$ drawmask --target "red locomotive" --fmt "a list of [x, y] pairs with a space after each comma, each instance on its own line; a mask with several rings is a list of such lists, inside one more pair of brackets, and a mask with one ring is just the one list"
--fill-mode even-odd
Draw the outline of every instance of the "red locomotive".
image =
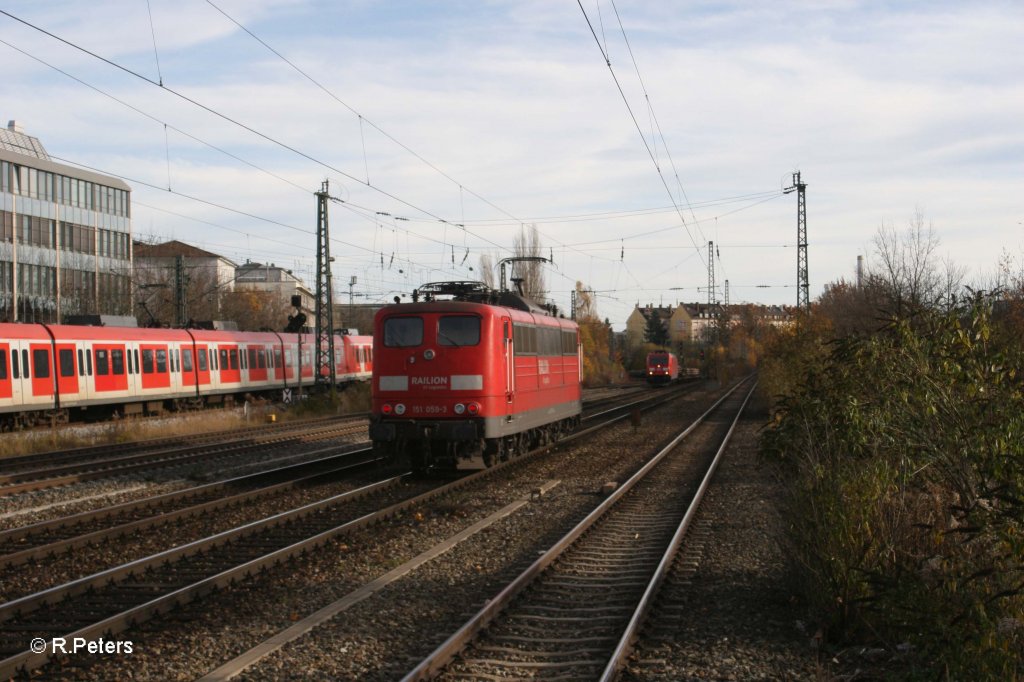
[[[35, 424], [67, 421], [71, 410], [103, 409], [125, 415], [199, 407], [208, 403], [230, 402], [239, 394], [288, 396], [295, 388], [313, 385], [313, 334], [102, 327], [35, 324], [0, 324], [0, 428], [7, 430]], [[336, 375], [339, 383], [370, 378], [372, 367], [372, 337], [363, 336], [336, 336]]]
[[559, 318], [516, 293], [493, 291], [480, 282], [448, 282], [423, 285], [413, 296], [413, 302], [386, 306], [376, 313], [374, 324], [375, 359], [372, 383], [372, 411], [370, 434], [375, 450], [383, 456], [409, 462], [414, 469], [486, 466], [534, 446], [556, 440], [579, 424], [581, 409], [581, 354], [578, 327], [572, 320]]
[[663, 350], [649, 352], [647, 356], [646, 361], [646, 377], [649, 384], [654, 385], [666, 384], [677, 380], [679, 375], [679, 365], [677, 357], [673, 353]]

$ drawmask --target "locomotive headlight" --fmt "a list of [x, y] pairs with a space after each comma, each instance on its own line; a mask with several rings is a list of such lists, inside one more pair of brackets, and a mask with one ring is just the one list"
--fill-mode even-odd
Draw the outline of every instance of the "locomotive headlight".
[[480, 404], [472, 402], [467, 405], [467, 410], [470, 415], [477, 415], [480, 411]]
[[392, 413], [393, 409], [391, 405], [386, 403], [382, 405], [381, 410], [382, 414], [386, 415], [390, 415]]
[[466, 406], [461, 403], [456, 403], [453, 409], [456, 414], [461, 415], [466, 411]]
[[406, 410], [406, 406], [401, 403], [397, 403], [394, 408], [395, 414], [400, 416], [404, 414]]

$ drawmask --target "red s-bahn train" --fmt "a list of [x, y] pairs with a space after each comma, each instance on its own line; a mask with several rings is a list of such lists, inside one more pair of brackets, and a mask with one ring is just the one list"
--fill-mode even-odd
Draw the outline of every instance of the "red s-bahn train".
[[386, 306], [376, 313], [374, 324], [374, 357], [370, 435], [377, 453], [410, 464], [415, 469], [487, 466], [538, 445], [554, 441], [578, 426], [581, 412], [581, 351], [578, 326], [573, 321], [557, 317], [515, 293], [493, 291], [480, 282], [448, 282], [427, 284], [414, 293], [413, 302]]
[[[197, 408], [209, 403], [232, 402], [235, 396], [248, 394], [286, 397], [297, 388], [314, 384], [313, 334], [104, 327], [4, 323], [0, 325], [0, 428], [6, 430], [33, 425], [67, 421], [72, 410], [104, 411], [133, 414]], [[369, 379], [372, 372], [372, 336], [336, 336], [336, 375], [339, 383]]]
[[652, 385], [660, 385], [669, 383], [677, 380], [679, 376], [679, 365], [677, 357], [673, 353], [663, 350], [649, 352], [647, 356], [646, 361], [646, 374], [647, 382]]

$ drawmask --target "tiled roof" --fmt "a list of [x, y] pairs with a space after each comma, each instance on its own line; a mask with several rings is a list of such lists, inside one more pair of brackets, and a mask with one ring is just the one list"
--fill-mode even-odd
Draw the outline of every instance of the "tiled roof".
[[147, 244], [137, 241], [133, 243], [133, 255], [137, 258], [153, 258], [183, 256], [193, 258], [222, 258], [219, 254], [212, 253], [191, 245], [175, 240], [158, 244]]

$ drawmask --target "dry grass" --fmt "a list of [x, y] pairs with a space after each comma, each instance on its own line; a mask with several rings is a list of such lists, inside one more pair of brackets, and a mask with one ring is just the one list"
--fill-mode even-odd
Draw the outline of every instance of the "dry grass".
[[334, 404], [322, 397], [312, 397], [298, 405], [285, 409], [278, 405], [263, 401], [251, 402], [248, 408], [218, 409], [157, 418], [130, 419], [85, 425], [81, 424], [67, 425], [53, 429], [42, 429], [18, 433], [5, 433], [0, 436], [0, 459], [21, 455], [115, 443], [130, 442], [232, 430], [266, 423], [272, 413], [278, 422], [368, 411], [370, 402], [369, 384], [356, 384], [339, 393]]
[[[171, 437], [236, 429], [247, 425], [241, 409], [219, 409], [206, 412], [169, 417], [121, 420], [88, 425], [74, 424], [51, 429], [44, 429], [15, 433], [6, 433], [0, 436], [0, 458], [64, 449]], [[258, 411], [250, 413], [249, 424], [256, 423], [254, 416]]]

